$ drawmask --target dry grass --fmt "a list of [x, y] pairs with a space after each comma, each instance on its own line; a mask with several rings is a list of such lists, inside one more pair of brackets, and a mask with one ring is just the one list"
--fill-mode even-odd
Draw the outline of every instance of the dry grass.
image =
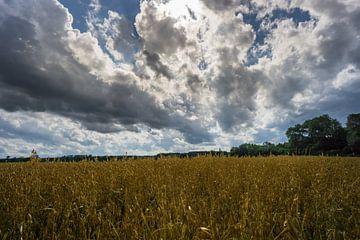
[[74, 163], [42, 163], [0, 164], [0, 239], [173, 239], [360, 239], [360, 158], [299, 157], [231, 158], [200, 157], [191, 159], [170, 159], [93, 163], [88, 162]]

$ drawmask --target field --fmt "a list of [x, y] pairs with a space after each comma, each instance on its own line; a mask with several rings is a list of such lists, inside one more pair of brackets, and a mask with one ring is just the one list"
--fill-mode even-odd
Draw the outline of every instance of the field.
[[245, 158], [217, 157], [200, 157], [188, 159], [171, 158], [101, 162], [60, 163], [36, 163], [0, 164], [0, 239], [247, 239], [360, 239], [360, 158], [322, 157], [267, 157]]

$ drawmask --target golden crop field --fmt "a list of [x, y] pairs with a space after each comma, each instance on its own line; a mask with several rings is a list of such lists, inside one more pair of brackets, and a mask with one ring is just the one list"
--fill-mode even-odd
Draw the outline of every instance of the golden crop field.
[[360, 158], [320, 157], [267, 157], [245, 158], [219, 157], [200, 157], [188, 159], [171, 158], [101, 162], [60, 163], [21, 163], [0, 165], [0, 239], [247, 239], [360, 239]]

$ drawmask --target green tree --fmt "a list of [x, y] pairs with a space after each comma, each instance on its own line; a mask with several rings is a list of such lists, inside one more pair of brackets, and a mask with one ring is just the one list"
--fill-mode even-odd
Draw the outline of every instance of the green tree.
[[293, 127], [291, 127], [286, 131], [286, 135], [288, 139], [290, 147], [295, 153], [296, 154], [304, 154], [306, 149], [309, 144], [309, 139], [308, 132], [304, 128], [302, 125], [298, 124]]
[[341, 150], [347, 145], [346, 138], [346, 134], [345, 130], [337, 120], [331, 118], [327, 115], [323, 115], [306, 121], [302, 124], [298, 124], [295, 126], [288, 129], [286, 133], [287, 137], [288, 137], [290, 146], [295, 150], [297, 154], [308, 154], [315, 153], [326, 152], [334, 150]]
[[304, 122], [303, 127], [308, 131], [309, 141], [310, 139], [311, 148], [318, 151], [325, 152], [331, 150], [338, 150], [342, 149], [347, 145], [346, 138], [346, 131], [336, 119], [332, 119], [327, 115], [323, 115]]
[[347, 126], [346, 130], [347, 134], [347, 141], [349, 146], [354, 153], [359, 154], [360, 152], [360, 113], [356, 114], [351, 114], [348, 116], [346, 126]]

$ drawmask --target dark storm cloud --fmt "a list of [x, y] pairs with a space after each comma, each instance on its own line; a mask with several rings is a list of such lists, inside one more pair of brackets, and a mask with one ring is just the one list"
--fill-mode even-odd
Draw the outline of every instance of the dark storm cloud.
[[114, 124], [110, 123], [93, 122], [89, 122], [85, 120], [83, 121], [82, 122], [83, 126], [87, 128], [86, 129], [99, 132], [100, 133], [105, 133], [103, 134], [110, 133], [118, 132], [122, 131], [122, 128]]
[[177, 128], [180, 132], [187, 133], [185, 136], [186, 141], [191, 144], [206, 143], [212, 142], [214, 137], [214, 136], [203, 130], [203, 128], [200, 123], [201, 122], [195, 121], [194, 120], [193, 124], [188, 124], [187, 121], [186, 122], [184, 118], [179, 118], [177, 122]]
[[[360, 31], [360, 23], [359, 25], [360, 19], [360, 7], [359, 7], [350, 14], [349, 19], [350, 19], [349, 22], [357, 33], [359, 37]], [[358, 42], [357, 46], [350, 50], [349, 57], [350, 57], [350, 61], [355, 64], [358, 69], [360, 69], [360, 45], [359, 41], [356, 42]]]
[[145, 50], [143, 53], [145, 56], [146, 62], [149, 67], [158, 75], [162, 75], [168, 79], [171, 79], [172, 77], [169, 67], [168, 67], [162, 63], [159, 55], [155, 53], [151, 53]]
[[349, 11], [346, 10], [346, 5], [340, 2], [330, 1], [328, 5], [320, 1], [316, 5], [322, 12], [324, 8], [330, 14], [338, 19], [318, 34], [327, 37], [321, 41], [321, 53], [324, 58], [324, 63], [319, 65], [328, 69], [336, 69], [337, 65], [343, 65], [342, 62], [358, 64], [358, 60], [360, 57], [360, 51], [358, 51], [360, 44], [356, 36], [359, 36], [360, 32], [359, 22], [360, 20], [360, 8], [352, 9]]
[[252, 121], [251, 121], [256, 110], [254, 99], [254, 96], [258, 90], [259, 82], [262, 79], [259, 72], [251, 72], [240, 66], [236, 67], [224, 64], [220, 75], [216, 79], [213, 86], [216, 90], [218, 98], [218, 103], [217, 110], [218, 108], [217, 118], [224, 131], [232, 131], [234, 126], [241, 124], [244, 124], [250, 126]]
[[285, 109], [291, 109], [295, 107], [291, 101], [294, 95], [303, 91], [308, 87], [309, 81], [303, 78], [305, 76], [301, 76], [301, 72], [297, 77], [293, 72], [291, 75], [283, 74], [285, 75], [279, 77], [276, 82], [267, 82], [268, 86], [265, 88], [271, 92], [268, 100], [272, 103]]
[[[335, 22], [330, 26], [326, 29], [319, 33], [327, 38], [321, 42], [320, 51], [324, 59], [324, 61], [317, 67], [324, 68], [329, 71], [330, 70], [337, 72], [339, 70], [338, 67], [342, 67], [342, 61], [347, 61], [346, 57], [350, 53], [351, 49], [349, 48], [354, 40], [353, 32], [351, 28], [344, 22]], [[360, 53], [357, 54], [360, 55]]]
[[359, 33], [360, 29], [360, 24], [358, 24], [360, 21], [360, 7], [357, 8], [353, 11], [349, 17], [350, 18], [350, 22], [353, 28], [354, 27]]
[[74, 59], [61, 41], [57, 41], [58, 37], [47, 39], [46, 43], [57, 57], [56, 61], [68, 63], [66, 69], [60, 64], [44, 55], [44, 48], [36, 38], [35, 26], [27, 21], [16, 16], [5, 16], [5, 20], [0, 25], [0, 107], [8, 111], [15, 111], [22, 110], [31, 111], [50, 112], [59, 114], [81, 122], [86, 126], [100, 132], [109, 132], [117, 130], [113, 123], [128, 125], [143, 123], [155, 129], [167, 128], [176, 129], [183, 133], [186, 140], [192, 143], [211, 141], [211, 135], [197, 123], [180, 117], [169, 109], [159, 108], [154, 98], [134, 85], [120, 84], [130, 76], [117, 74], [116, 78], [123, 81], [111, 84], [100, 81]]
[[359, 45], [350, 52], [349, 55], [351, 61], [359, 70], [360, 68], [360, 45]]
[[244, 124], [250, 126], [256, 109], [255, 104], [254, 97], [258, 90], [260, 84], [265, 78], [261, 72], [248, 70], [245, 66], [237, 61], [237, 57], [239, 53], [239, 49], [223, 48], [218, 50], [220, 54], [219, 63], [219, 73], [215, 77], [212, 86], [216, 91], [216, 95], [218, 96], [216, 117], [220, 125], [224, 131], [231, 132], [234, 128], [240, 124]]

